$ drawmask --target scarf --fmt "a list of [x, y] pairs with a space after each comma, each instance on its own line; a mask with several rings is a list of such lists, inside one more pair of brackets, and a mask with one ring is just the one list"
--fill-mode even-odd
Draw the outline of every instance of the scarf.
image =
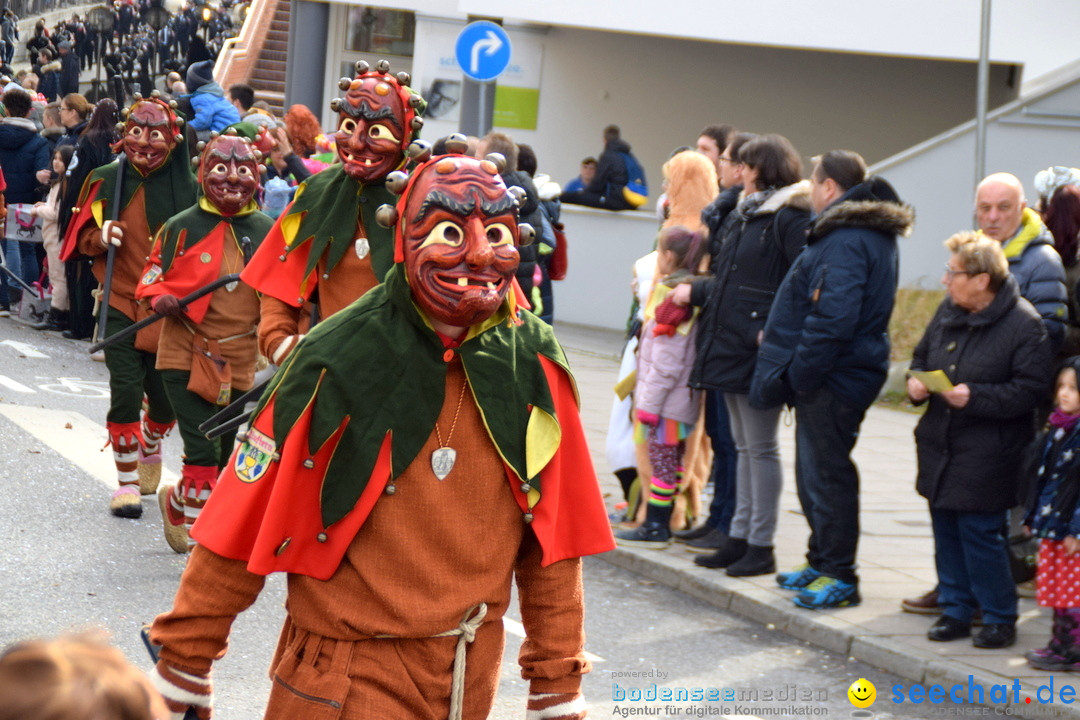
[[776, 188], [769, 188], [744, 196], [738, 203], [735, 211], [738, 217], [742, 221], [747, 221], [756, 215], [761, 206], [776, 192]]
[[1048, 422], [1053, 428], [1061, 430], [1067, 433], [1072, 430], [1080, 419], [1080, 413], [1076, 414], [1068, 414], [1056, 407], [1049, 417]]

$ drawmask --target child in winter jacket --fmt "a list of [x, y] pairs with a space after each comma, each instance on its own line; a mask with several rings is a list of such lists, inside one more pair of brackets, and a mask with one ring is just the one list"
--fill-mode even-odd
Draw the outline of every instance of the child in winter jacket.
[[661, 279], [656, 285], [645, 311], [646, 322], [641, 332], [635, 392], [635, 435], [639, 444], [646, 443], [653, 474], [650, 481], [645, 520], [637, 529], [616, 532], [616, 542], [621, 545], [658, 548], [667, 546], [671, 540], [669, 526], [674, 500], [682, 480], [685, 441], [699, 415], [701, 392], [687, 387], [695, 355], [696, 310], [675, 304], [665, 297], [675, 285], [692, 275], [704, 250], [703, 235], [680, 226], [662, 229], [658, 243], [657, 269]]
[[1080, 391], [1077, 386], [1080, 375], [1080, 355], [1067, 359], [1057, 378], [1055, 408], [1050, 416], [1036, 472], [1037, 490], [1036, 501], [1029, 510], [1025, 525], [1035, 535], [1041, 538], [1038, 551], [1036, 600], [1039, 605], [1053, 608], [1052, 636], [1047, 646], [1027, 653], [1028, 664], [1039, 670], [1080, 672], [1080, 588], [1076, 579], [1080, 576], [1080, 510], [1076, 501], [1080, 495]]
[[68, 328], [69, 305], [65, 265], [59, 258], [61, 242], [58, 221], [60, 201], [61, 181], [64, 177], [75, 148], [71, 145], [63, 145], [53, 151], [48, 195], [46, 201], [36, 203], [31, 213], [41, 219], [43, 244], [46, 253], [48, 273], [51, 294], [50, 315], [44, 322], [35, 328], [62, 331]]

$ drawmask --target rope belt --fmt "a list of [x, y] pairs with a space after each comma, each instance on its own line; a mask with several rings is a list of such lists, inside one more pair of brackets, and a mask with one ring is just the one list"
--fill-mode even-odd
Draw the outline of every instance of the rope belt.
[[[224, 338], [216, 339], [219, 345], [224, 344], [239, 339], [249, 337], [255, 334], [258, 328], [254, 327], [253, 326], [250, 330]], [[187, 319], [181, 319], [182, 323], [189, 331], [193, 335], [199, 335], [194, 327], [193, 328]], [[212, 338], [206, 338], [209, 340], [216, 340]]]
[[[487, 608], [486, 603], [481, 603], [470, 608], [465, 614], [462, 620], [456, 628], [430, 636], [435, 638], [458, 636], [453, 664], [449, 720], [461, 720], [466, 664], [466, 653], [467, 645], [474, 641], [478, 629], [486, 616]], [[389, 635], [376, 635], [377, 638], [394, 638], [399, 636]]]

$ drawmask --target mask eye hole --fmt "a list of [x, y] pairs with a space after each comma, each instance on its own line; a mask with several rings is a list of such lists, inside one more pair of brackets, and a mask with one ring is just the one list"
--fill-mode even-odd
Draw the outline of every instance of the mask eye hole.
[[253, 173], [252, 169], [246, 165], [242, 165], [237, 168], [237, 172], [239, 176], [250, 177]]
[[211, 168], [211, 174], [219, 175], [223, 175], [227, 174], [228, 170], [227, 166], [223, 163], [219, 162]]
[[507, 225], [500, 223], [496, 223], [486, 227], [486, 236], [490, 245], [494, 247], [506, 245], [513, 243], [513, 236], [511, 230]]
[[351, 136], [355, 132], [357, 125], [356, 121], [351, 118], [344, 118], [339, 125], [339, 130]]
[[460, 246], [463, 240], [464, 234], [460, 226], [453, 222], [447, 221], [442, 221], [437, 224], [427, 236], [421, 246], [422, 247], [434, 244], [450, 245], [455, 247]]
[[150, 140], [155, 142], [164, 140], [164, 134], [159, 130], [155, 129], [150, 132]]
[[143, 128], [138, 125], [134, 125], [129, 129], [128, 134], [134, 138], [140, 138], [143, 134]]
[[369, 136], [373, 139], [380, 140], [387, 140], [397, 142], [398, 138], [394, 134], [387, 126], [380, 124], [373, 124], [368, 131]]

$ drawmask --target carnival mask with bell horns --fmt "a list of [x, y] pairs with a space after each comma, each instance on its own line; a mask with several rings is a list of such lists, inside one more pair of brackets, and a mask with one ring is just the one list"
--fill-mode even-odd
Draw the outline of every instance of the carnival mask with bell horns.
[[172, 107], [158, 97], [156, 89], [148, 100], [137, 95], [132, 105], [124, 111], [125, 122], [118, 128], [123, 136], [114, 150], [122, 150], [131, 164], [144, 176], [152, 173], [161, 167], [182, 138], [180, 131], [181, 120], [177, 117]]
[[[500, 176], [501, 155], [492, 155], [483, 161], [456, 153], [427, 160], [407, 179], [403, 173], [393, 173], [388, 179], [388, 187], [396, 192], [407, 184], [396, 208], [384, 206], [380, 210], [380, 222], [397, 221], [395, 260], [404, 262], [405, 272], [414, 302], [430, 319], [456, 327], [472, 326], [491, 317], [502, 304], [511, 288], [520, 257], [517, 247], [519, 241], [532, 242], [533, 229], [517, 220], [519, 197], [507, 189]], [[464, 137], [448, 143], [448, 148], [464, 147]]]
[[223, 216], [231, 216], [247, 207], [254, 197], [260, 185], [261, 154], [248, 139], [227, 130], [227, 134], [213, 137], [203, 148], [198, 161], [198, 178], [205, 197]]
[[344, 96], [331, 101], [331, 108], [339, 114], [338, 128], [334, 136], [337, 152], [346, 173], [352, 179], [366, 183], [382, 180], [387, 174], [403, 165], [405, 151], [424, 123], [418, 115], [426, 106], [422, 98], [406, 86], [410, 80], [408, 73], [389, 74], [389, 63], [382, 59], [372, 71], [368, 63], [361, 61], [356, 64], [357, 78], [341, 78], [339, 88], [345, 91]]

